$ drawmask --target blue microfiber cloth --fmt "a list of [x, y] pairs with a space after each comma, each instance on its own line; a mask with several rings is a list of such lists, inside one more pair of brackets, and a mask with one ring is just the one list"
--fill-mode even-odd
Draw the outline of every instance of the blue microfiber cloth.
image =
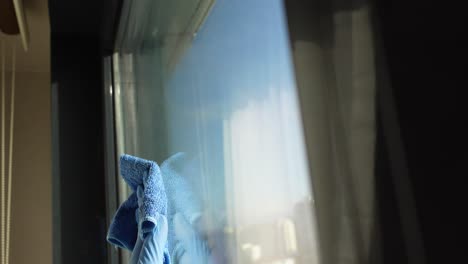
[[138, 208], [138, 204], [137, 197], [136, 193], [133, 193], [118, 209], [110, 225], [107, 237], [108, 242], [124, 249], [133, 250], [136, 243], [138, 230], [138, 226], [135, 217], [136, 208]]
[[168, 236], [169, 244], [169, 251], [175, 263], [184, 253], [187, 248], [180, 243], [180, 238], [176, 237], [176, 232], [174, 228], [174, 216], [178, 214], [182, 215], [190, 225], [195, 225], [201, 216], [202, 212], [202, 202], [199, 195], [196, 191], [200, 182], [199, 173], [197, 170], [197, 159], [192, 159], [185, 153], [176, 153], [161, 164], [161, 169], [164, 179], [165, 186], [168, 198], [168, 210], [169, 232]]
[[[139, 240], [144, 240], [149, 235], [153, 235], [159, 224], [161, 217], [167, 217], [167, 199], [164, 185], [160, 170], [158, 166], [155, 162], [146, 160], [128, 155], [122, 155], [120, 161], [120, 167], [121, 175], [133, 191], [132, 195], [121, 205], [113, 219], [110, 226], [107, 239], [111, 243], [117, 246], [130, 250], [134, 250], [135, 246]], [[170, 259], [166, 240], [164, 247], [164, 264], [170, 264]]]

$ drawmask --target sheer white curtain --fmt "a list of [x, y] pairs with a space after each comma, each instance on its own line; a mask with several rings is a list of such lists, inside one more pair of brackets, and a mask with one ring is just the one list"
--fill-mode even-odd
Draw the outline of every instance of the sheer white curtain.
[[316, 202], [322, 264], [351, 263], [375, 263], [374, 254], [378, 246], [376, 220], [374, 184], [375, 112], [375, 78], [374, 47], [371, 24], [371, 9], [367, 1], [333, 1], [313, 0], [306, 4], [299, 4], [294, 1], [287, 1], [297, 80], [301, 100], [313, 186]]

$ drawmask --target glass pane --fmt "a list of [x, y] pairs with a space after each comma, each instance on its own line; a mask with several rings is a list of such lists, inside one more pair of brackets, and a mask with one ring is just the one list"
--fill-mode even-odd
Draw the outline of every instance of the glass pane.
[[[170, 199], [170, 214], [180, 213], [208, 249], [206, 256], [192, 253], [190, 245], [184, 244], [186, 254], [173, 256], [174, 263], [203, 263], [209, 261], [213, 263], [318, 263], [312, 192], [307, 161], [283, 4], [280, 0], [235, 1], [219, 0], [214, 3], [210, 1], [190, 1], [186, 6], [184, 1], [142, 1], [138, 7], [133, 7], [125, 27], [119, 52], [114, 57], [116, 92], [116, 115], [118, 151], [157, 161], [161, 166], [167, 190], [183, 205], [178, 205]], [[182, 179], [170, 187], [164, 172], [176, 169]], [[176, 218], [170, 217], [170, 233], [177, 229]], [[176, 230], [176, 240], [183, 240], [184, 235]], [[174, 241], [170, 241], [170, 250], [174, 253]]]

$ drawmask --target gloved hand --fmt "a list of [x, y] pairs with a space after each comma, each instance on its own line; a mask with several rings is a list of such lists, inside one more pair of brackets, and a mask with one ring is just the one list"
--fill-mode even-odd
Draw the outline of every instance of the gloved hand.
[[131, 256], [130, 264], [160, 264], [164, 263], [165, 257], [164, 253], [166, 241], [167, 241], [168, 226], [166, 217], [162, 215], [159, 215], [158, 223], [153, 233], [148, 233], [144, 239], [138, 236], [136, 244]]
[[181, 243], [181, 248], [183, 248], [183, 251], [179, 257], [179, 264], [204, 264], [211, 263], [210, 256], [210, 251], [206, 241], [202, 238], [200, 233], [196, 230], [189, 223], [181, 213], [177, 213], [174, 217], [173, 223], [175, 231], [175, 235], [179, 243]]
[[[168, 231], [168, 224], [166, 216], [159, 214], [154, 227], [151, 231], [145, 230], [144, 235], [139, 224], [137, 240], [133, 251], [130, 260], [130, 264], [158, 264], [169, 263], [169, 256], [165, 253]], [[139, 205], [141, 205], [142, 189], [139, 185], [137, 192], [138, 200]], [[139, 223], [140, 217], [139, 209], [135, 211], [137, 224]]]

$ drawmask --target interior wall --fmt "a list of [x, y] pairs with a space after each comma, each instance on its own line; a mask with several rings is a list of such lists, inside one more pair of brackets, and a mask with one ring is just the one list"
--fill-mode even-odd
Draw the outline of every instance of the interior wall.
[[11, 243], [10, 263], [21, 264], [26, 263], [48, 264], [52, 263], [52, 233], [51, 156], [50, 99], [50, 74], [46, 72], [19, 72], [17, 75], [14, 142], [12, 196]]
[[29, 0], [24, 2], [25, 12], [29, 27], [30, 44], [28, 52], [24, 51], [19, 38], [4, 35], [0, 33], [0, 41], [7, 43], [6, 102], [6, 143], [9, 138], [10, 90], [12, 45], [16, 47], [16, 89], [12, 185], [10, 263], [19, 264], [35, 263], [40, 264], [52, 264], [52, 213], [51, 136], [50, 73], [50, 32], [47, 0]]

